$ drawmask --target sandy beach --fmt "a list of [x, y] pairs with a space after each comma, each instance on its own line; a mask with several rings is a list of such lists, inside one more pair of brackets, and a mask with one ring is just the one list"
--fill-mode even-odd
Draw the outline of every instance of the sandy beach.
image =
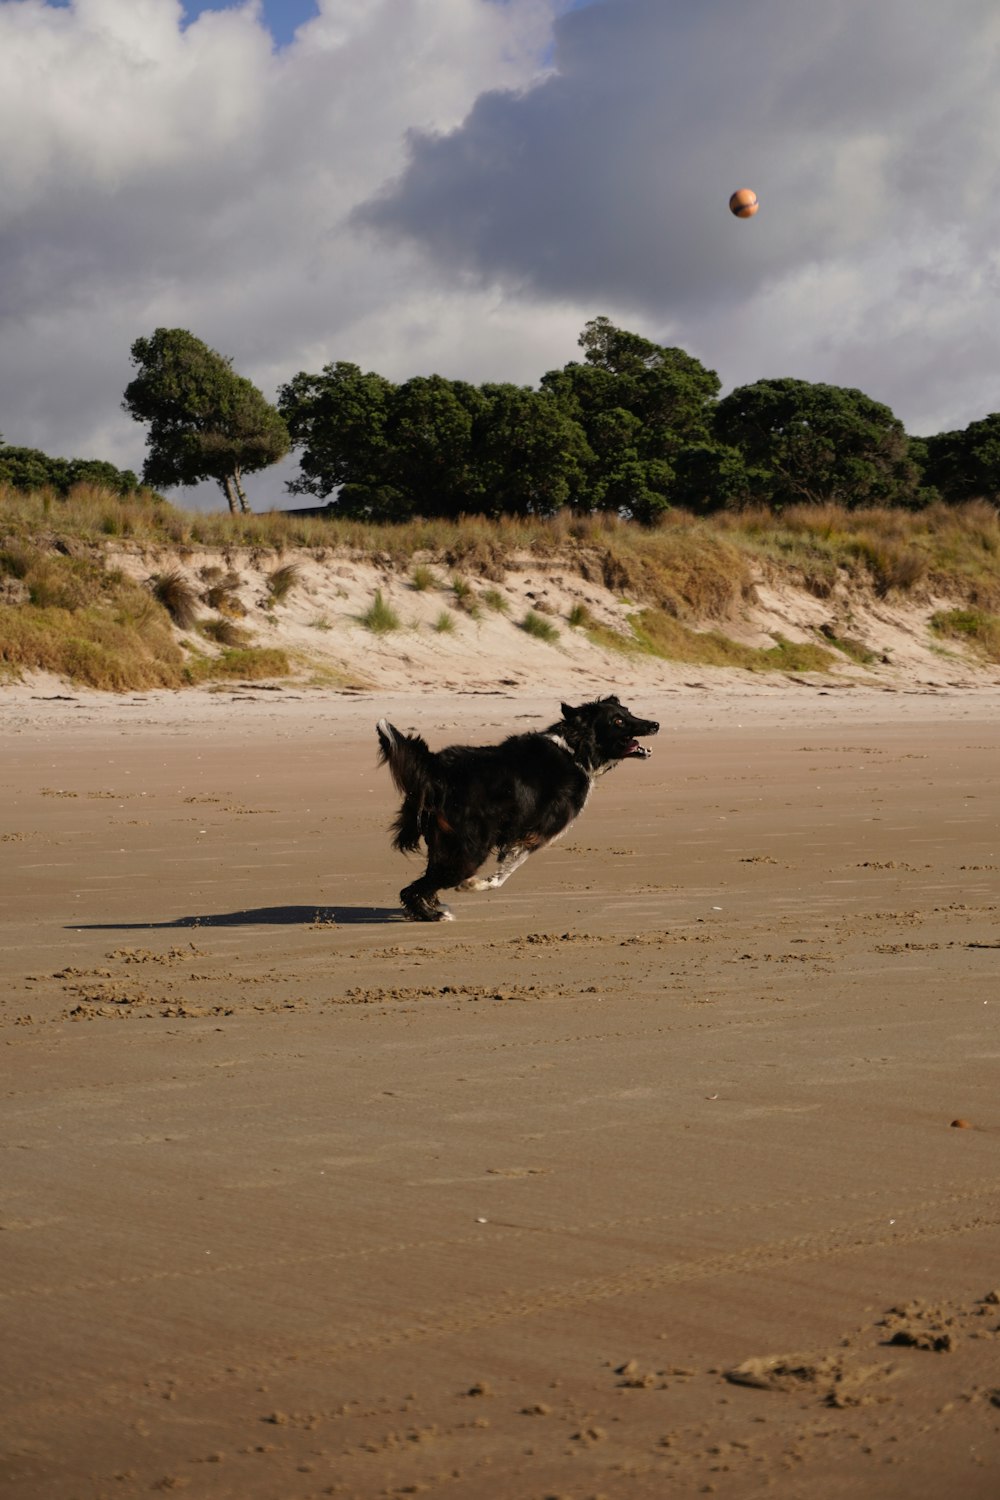
[[416, 867], [388, 847], [395, 796], [375, 761], [374, 720], [384, 715], [432, 742], [487, 741], [558, 718], [557, 692], [340, 692], [254, 688], [113, 698], [44, 683], [4, 689], [2, 708], [2, 1278], [3, 1493], [19, 1500], [94, 1500], [174, 1491], [221, 1500], [418, 1495], [509, 1500], [781, 1495], [784, 1500], [992, 1500], [1000, 1491], [1000, 911], [999, 686], [848, 687], [699, 681], [690, 671], [654, 684], [605, 684], [664, 725], [649, 762], [625, 764], [601, 782], [577, 826], [494, 893], [454, 896], [455, 923], [404, 922], [396, 895]]

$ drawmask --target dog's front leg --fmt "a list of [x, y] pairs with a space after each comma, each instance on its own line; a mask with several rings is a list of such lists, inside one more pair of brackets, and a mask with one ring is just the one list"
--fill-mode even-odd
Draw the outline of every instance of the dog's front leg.
[[512, 847], [505, 851], [494, 873], [487, 877], [472, 877], [460, 886], [460, 890], [477, 891], [499, 888], [526, 860], [533, 851], [533, 847], [520, 844]]

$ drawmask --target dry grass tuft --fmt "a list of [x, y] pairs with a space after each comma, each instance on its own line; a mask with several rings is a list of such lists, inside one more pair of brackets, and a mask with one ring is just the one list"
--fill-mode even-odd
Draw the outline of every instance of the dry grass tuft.
[[375, 634], [386, 634], [401, 628], [401, 620], [393, 608], [384, 598], [380, 590], [377, 590], [373, 602], [367, 611], [360, 618], [360, 623]]
[[242, 647], [250, 644], [252, 636], [249, 631], [237, 625], [230, 619], [224, 618], [204, 620], [200, 622], [198, 628], [205, 637], [220, 645], [228, 647]]
[[301, 581], [301, 569], [294, 563], [288, 563], [278, 567], [268, 575], [267, 583], [268, 591], [271, 601], [276, 604], [284, 601], [290, 593]]
[[439, 580], [433, 570], [425, 565], [419, 564], [413, 567], [410, 576], [410, 587], [417, 592], [424, 592], [440, 587]]
[[1000, 509], [982, 500], [955, 506], [938, 503], [916, 512], [884, 508], [851, 511], [837, 505], [793, 506], [778, 516], [763, 510], [713, 518], [719, 531], [750, 554], [774, 564], [820, 597], [828, 597], [838, 584], [872, 588], [879, 596], [936, 593], [962, 598], [988, 609], [1000, 610]]
[[0, 659], [7, 677], [16, 677], [27, 671], [48, 671], [74, 684], [110, 691], [128, 691], [159, 687], [174, 688], [184, 685], [184, 658], [175, 641], [167, 616], [147, 597], [137, 601], [124, 594], [109, 608], [94, 604], [71, 611], [57, 606], [0, 606]]
[[[673, 521], [652, 532], [621, 524], [596, 551], [597, 580], [624, 599], [651, 604], [680, 618], [724, 619], [753, 598], [753, 574], [746, 555], [703, 522], [687, 518]], [[581, 569], [585, 576], [593, 577], [595, 572]]]
[[532, 610], [528, 610], [520, 622], [520, 628], [526, 633], [535, 638], [550, 644], [555, 644], [559, 638], [559, 631], [548, 619]]
[[32, 670], [47, 670], [73, 683], [111, 691], [183, 686], [183, 658], [166, 612], [149, 591], [95, 558], [12, 542], [0, 548], [0, 573], [17, 586], [17, 602], [10, 602], [9, 589], [0, 608], [0, 663], [7, 678]]
[[465, 578], [455, 574], [450, 581], [450, 588], [453, 595], [455, 606], [473, 619], [478, 619], [481, 615], [473, 588]]
[[217, 567], [206, 567], [201, 570], [201, 576], [208, 586], [201, 597], [207, 605], [232, 619], [245, 617], [246, 611], [238, 596], [238, 591], [242, 584], [242, 580], [238, 574], [231, 570], [227, 571]]
[[185, 630], [193, 628], [197, 621], [198, 594], [196, 590], [179, 569], [173, 569], [152, 576], [148, 581], [148, 585], [155, 599], [162, 605], [178, 628]]
[[629, 618], [638, 648], [669, 660], [699, 665], [738, 668], [754, 672], [815, 672], [829, 670], [835, 659], [830, 649], [808, 642], [795, 643], [778, 636], [773, 647], [763, 648], [748, 647], [715, 630], [696, 631], [662, 611], [647, 609]]
[[987, 661], [1000, 663], [1000, 617], [977, 608], [970, 608], [936, 612], [931, 618], [930, 625], [933, 632], [939, 636], [962, 642]]
[[234, 679], [255, 681], [288, 676], [291, 671], [291, 664], [286, 652], [278, 648], [260, 647], [244, 647], [224, 650], [219, 657], [211, 658], [197, 658], [188, 664], [186, 670], [187, 679], [192, 683], [221, 679], [227, 680]]

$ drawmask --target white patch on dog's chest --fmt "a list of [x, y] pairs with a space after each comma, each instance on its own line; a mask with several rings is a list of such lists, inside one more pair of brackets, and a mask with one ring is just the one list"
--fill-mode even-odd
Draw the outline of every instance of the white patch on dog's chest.
[[552, 732], [544, 736], [567, 753], [573, 761], [574, 765], [586, 775], [587, 781], [587, 787], [583, 802], [578, 812], [572, 816], [560, 831], [549, 841], [553, 842], [560, 838], [571, 828], [586, 806], [593, 788], [596, 773], [590, 771], [583, 767], [577, 759], [572, 748], [562, 735]]

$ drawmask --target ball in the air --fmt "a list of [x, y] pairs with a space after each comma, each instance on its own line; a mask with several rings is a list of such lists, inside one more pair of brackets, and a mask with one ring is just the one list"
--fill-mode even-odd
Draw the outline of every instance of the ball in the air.
[[729, 200], [729, 207], [732, 214], [740, 218], [749, 218], [756, 214], [759, 206], [756, 194], [753, 190], [746, 188], [734, 191]]

